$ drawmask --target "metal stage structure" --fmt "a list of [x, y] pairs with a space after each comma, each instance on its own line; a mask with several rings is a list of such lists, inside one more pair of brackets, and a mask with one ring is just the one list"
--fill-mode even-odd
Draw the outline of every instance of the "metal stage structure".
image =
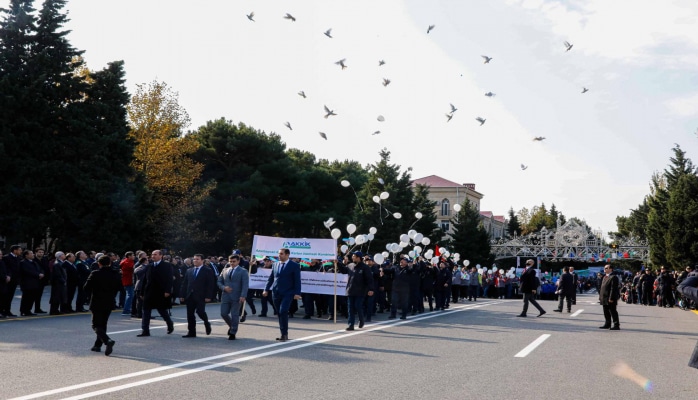
[[491, 251], [496, 260], [514, 257], [527, 257], [553, 261], [563, 261], [568, 260], [593, 262], [602, 260], [615, 259], [638, 260], [645, 262], [649, 261], [649, 247], [647, 241], [630, 238], [617, 240], [611, 245], [605, 243], [602, 238], [601, 232], [590, 232], [588, 228], [570, 220], [561, 226], [558, 219], [556, 229], [550, 230], [543, 227], [539, 232], [507, 239], [493, 240], [491, 244]]

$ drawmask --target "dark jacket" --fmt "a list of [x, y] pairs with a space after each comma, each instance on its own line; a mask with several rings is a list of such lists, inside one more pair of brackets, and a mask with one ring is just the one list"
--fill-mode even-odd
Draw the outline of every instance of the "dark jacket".
[[288, 260], [282, 270], [280, 267], [282, 262], [277, 262], [273, 267], [265, 288], [265, 291], [271, 291], [273, 296], [277, 297], [301, 295], [301, 282], [300, 265], [292, 260]]
[[568, 272], [564, 272], [561, 276], [559, 280], [559, 286], [560, 294], [564, 296], [567, 295], [571, 295], [575, 293], [576, 289], [574, 282], [574, 276]]
[[62, 262], [55, 262], [51, 271], [51, 289], [50, 304], [62, 304], [67, 302], [67, 278], [65, 270]]
[[8, 275], [7, 274], [7, 270], [5, 265], [1, 258], [0, 261], [0, 294], [1, 294], [5, 293], [7, 284], [6, 279]]
[[617, 304], [618, 300], [620, 297], [620, 291], [619, 278], [614, 275], [604, 275], [599, 292], [599, 300], [602, 305], [609, 305], [609, 300], [616, 304]]
[[84, 285], [85, 292], [92, 293], [90, 298], [89, 309], [92, 311], [112, 311], [115, 305], [115, 295], [120, 289], [120, 274], [109, 267], [104, 267], [90, 273]]
[[20, 286], [22, 291], [31, 290], [38, 290], [41, 286], [41, 280], [38, 274], [42, 273], [40, 265], [33, 260], [25, 259], [20, 262]]
[[213, 299], [214, 295], [214, 289], [217, 290], [216, 280], [216, 276], [212, 268], [201, 266], [198, 273], [195, 277], [196, 268], [194, 267], [190, 268], [184, 276], [180, 290], [180, 297], [183, 298], [187, 301], [191, 300], [203, 302], [206, 299]]
[[[438, 269], [434, 287], [436, 291], [437, 290], [444, 290], [451, 286], [452, 282], [452, 272], [448, 266], [446, 267]], [[449, 286], [444, 286], [446, 284]]]
[[348, 280], [346, 288], [346, 296], [366, 296], [369, 291], [373, 291], [373, 286], [374, 284], [372, 271], [364, 262], [358, 262], [352, 271], [350, 268], [348, 275]]
[[410, 268], [408, 267], [401, 268], [398, 264], [397, 266], [393, 267], [393, 276], [394, 274], [392, 290], [396, 292], [400, 292], [409, 293], [410, 287], [410, 279], [412, 272]]
[[6, 274], [10, 276], [11, 278], [10, 284], [18, 284], [19, 282], [20, 266], [20, 262], [18, 257], [13, 254], [5, 254], [2, 258], [6, 268]]
[[[144, 309], [166, 309], [171, 308], [172, 300], [170, 298], [173, 292], [173, 268], [171, 264], [165, 261], [160, 261], [156, 267], [154, 263], [149, 264], [146, 269], [143, 279], [142, 291], [143, 299], [143, 305]], [[170, 297], [165, 297], [166, 293], [170, 294]]]
[[521, 292], [525, 294], [526, 293], [531, 293], [533, 291], [538, 289], [538, 279], [536, 275], [536, 270], [533, 268], [527, 268], [525, 272], [521, 275], [520, 279], [521, 287]]

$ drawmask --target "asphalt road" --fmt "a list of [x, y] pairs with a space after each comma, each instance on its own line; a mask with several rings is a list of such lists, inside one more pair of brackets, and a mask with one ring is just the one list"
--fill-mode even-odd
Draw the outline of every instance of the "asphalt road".
[[[522, 307], [522, 300], [493, 300], [452, 304], [449, 310], [409, 316], [407, 320], [387, 320], [387, 314], [379, 314], [372, 322], [354, 332], [345, 332], [343, 319], [336, 325], [326, 320], [290, 319], [290, 342], [278, 343], [274, 339], [279, 333], [276, 319], [251, 316], [240, 327], [237, 340], [228, 342], [225, 324], [220, 320], [218, 303], [206, 307], [213, 324], [213, 333], [207, 337], [200, 323], [197, 339], [182, 339], [186, 331], [185, 309], [174, 308], [175, 332], [167, 336], [162, 318], [153, 321], [149, 338], [136, 338], [141, 322], [113, 312], [109, 324], [110, 335], [117, 342], [111, 357], [89, 351], [94, 340], [89, 314], [20, 318], [0, 320], [0, 398], [77, 399], [95, 397], [111, 399], [370, 399], [472, 399], [491, 398], [514, 399], [639, 399], [643, 398], [694, 399], [698, 396], [698, 370], [686, 366], [698, 338], [698, 315], [688, 311], [620, 304], [621, 331], [598, 330], [604, 318], [594, 295], [579, 295], [572, 314], [552, 312], [557, 302], [540, 302], [549, 313], [538, 319], [530, 309], [528, 318], [516, 318]], [[620, 362], [628, 365], [622, 372], [614, 373]]]

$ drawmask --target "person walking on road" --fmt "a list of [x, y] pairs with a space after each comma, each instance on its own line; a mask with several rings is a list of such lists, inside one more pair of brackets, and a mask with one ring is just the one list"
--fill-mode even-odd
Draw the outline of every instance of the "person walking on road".
[[574, 275], [570, 271], [570, 267], [566, 266], [563, 269], [563, 273], [558, 281], [558, 291], [559, 301], [558, 308], [553, 311], [558, 312], [563, 312], [563, 300], [567, 299], [566, 300], [567, 306], [567, 312], [570, 313], [571, 311], [571, 306], [573, 303], [572, 299], [576, 290], [574, 279]]
[[105, 355], [108, 356], [112, 353], [115, 341], [110, 338], [107, 333], [107, 323], [110, 315], [115, 305], [115, 297], [120, 288], [120, 275], [111, 268], [111, 258], [108, 256], [102, 256], [98, 261], [99, 269], [91, 272], [84, 286], [86, 292], [91, 293], [89, 307], [92, 314], [92, 328], [97, 336], [91, 351], [100, 352], [102, 344], [106, 345]]
[[619, 323], [619, 318], [617, 310], [617, 304], [620, 297], [620, 291], [619, 278], [612, 274], [612, 270], [611, 265], [605, 265], [604, 270], [605, 274], [603, 278], [599, 292], [599, 300], [602, 305], [605, 319], [605, 324], [598, 329], [620, 330]]
[[271, 293], [275, 308], [278, 310], [279, 325], [281, 336], [275, 339], [282, 342], [288, 341], [288, 327], [289, 311], [292, 300], [301, 300], [301, 282], [300, 265], [292, 260], [289, 260], [290, 252], [289, 248], [281, 248], [278, 253], [279, 259], [278, 263], [274, 266], [262, 295], [265, 297]]
[[539, 281], [536, 275], [536, 271], [533, 267], [535, 262], [531, 259], [526, 260], [526, 269], [520, 278], [524, 304], [522, 312], [518, 317], [526, 317], [529, 304], [529, 302], [538, 309], [539, 313], [538, 318], [547, 313], [538, 303], [535, 299], [536, 292], [539, 285]]
[[235, 340], [238, 329], [240, 314], [240, 305], [245, 303], [249, 287], [249, 272], [239, 265], [240, 259], [240, 255], [231, 255], [228, 260], [228, 264], [222, 271], [217, 280], [217, 284], [222, 293], [220, 313], [225, 322], [229, 326], [228, 335], [228, 340]]
[[171, 309], [171, 297], [173, 290], [173, 266], [168, 262], [162, 260], [162, 250], [155, 250], [151, 253], [152, 263], [148, 265], [144, 274], [143, 278], [141, 299], [143, 300], [143, 309], [141, 326], [142, 330], [138, 337], [146, 337], [151, 335], [149, 329], [152, 310], [156, 308], [167, 325], [167, 334], [171, 334], [174, 330], [174, 325], [168, 311]]
[[187, 338], [191, 338], [196, 337], [196, 323], [195, 312], [204, 323], [206, 335], [210, 335], [212, 329], [205, 308], [207, 303], [211, 302], [215, 295], [216, 285], [216, 277], [212, 269], [203, 266], [204, 258], [202, 254], [195, 254], [192, 258], [193, 267], [188, 270], [184, 276], [180, 292], [180, 303], [186, 303], [187, 311], [188, 333], [182, 337]]

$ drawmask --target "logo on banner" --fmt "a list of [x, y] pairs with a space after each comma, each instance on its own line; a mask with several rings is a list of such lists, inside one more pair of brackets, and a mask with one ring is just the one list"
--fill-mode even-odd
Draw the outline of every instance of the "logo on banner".
[[311, 249], [311, 245], [310, 242], [306, 241], [285, 241], [283, 242], [283, 246], [284, 248], [293, 249]]

